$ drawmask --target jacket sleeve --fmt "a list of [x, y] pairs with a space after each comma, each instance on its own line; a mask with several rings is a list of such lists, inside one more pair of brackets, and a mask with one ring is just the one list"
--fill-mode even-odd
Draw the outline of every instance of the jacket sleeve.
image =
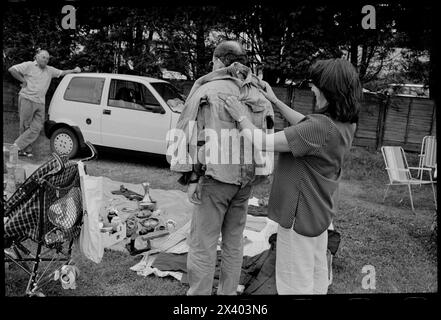
[[[178, 172], [182, 172], [183, 174], [178, 180], [179, 183], [186, 186], [189, 182], [192, 172], [194, 172], [198, 175], [203, 175], [204, 167], [198, 160], [198, 151], [201, 141], [201, 135], [199, 134], [205, 126], [205, 114], [203, 106], [207, 100], [201, 95], [199, 90], [196, 90], [192, 96], [187, 100], [184, 108], [181, 114], [175, 129], [172, 129], [173, 132], [172, 137], [168, 137], [168, 141], [174, 141], [178, 138], [174, 145], [172, 148], [168, 147], [167, 154], [171, 156], [171, 163], [170, 170]], [[169, 150], [173, 152], [170, 155]]]
[[167, 155], [171, 157], [170, 164], [170, 170], [178, 172], [190, 172], [193, 170], [193, 166], [196, 150], [195, 144], [197, 131], [197, 125], [196, 121], [199, 105], [200, 98], [196, 93], [191, 98], [187, 100], [177, 123], [176, 127], [171, 129], [167, 135], [167, 140], [168, 144], [167, 151]]
[[[204, 135], [203, 134], [203, 130], [205, 127], [205, 114], [203, 104], [202, 102], [198, 110], [196, 121], [197, 132], [193, 134], [197, 137], [197, 150], [199, 151], [200, 147], [205, 143]], [[192, 166], [192, 171], [184, 172], [182, 176], [177, 181], [182, 185], [188, 185], [190, 181], [191, 175], [193, 172], [197, 174], [195, 175], [202, 176], [204, 173], [205, 169], [203, 164], [199, 162], [199, 158], [195, 158], [195, 162]]]

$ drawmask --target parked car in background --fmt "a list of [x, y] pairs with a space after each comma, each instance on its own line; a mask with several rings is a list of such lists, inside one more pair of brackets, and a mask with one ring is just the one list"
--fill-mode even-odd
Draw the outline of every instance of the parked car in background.
[[175, 71], [168, 70], [164, 68], [161, 69], [162, 77], [164, 79], [181, 80], [187, 80], [187, 76], [186, 76], [179, 72]]
[[411, 97], [416, 97], [429, 98], [430, 94], [429, 93], [429, 88], [427, 85], [419, 84], [388, 84], [386, 89], [384, 91], [385, 94], [392, 95]]
[[167, 146], [166, 135], [169, 129], [175, 127], [184, 103], [185, 98], [173, 85], [166, 81], [158, 79], [140, 76], [117, 74], [91, 73], [67, 74], [60, 82], [51, 100], [48, 112], [48, 119], [45, 123], [45, 134], [50, 140], [51, 150], [57, 153], [74, 157], [80, 148], [84, 147], [84, 141], [90, 141], [93, 145], [125, 149], [166, 155]]

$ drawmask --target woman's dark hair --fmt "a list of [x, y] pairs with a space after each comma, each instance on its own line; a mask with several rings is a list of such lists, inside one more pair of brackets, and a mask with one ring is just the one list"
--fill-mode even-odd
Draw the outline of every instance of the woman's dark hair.
[[238, 62], [244, 65], [247, 65], [248, 59], [245, 51], [240, 43], [236, 41], [228, 40], [230, 41], [224, 41], [219, 44], [215, 49], [213, 55], [221, 60], [225, 67], [231, 66], [230, 65], [235, 62]]
[[328, 103], [322, 110], [317, 112], [325, 114], [338, 121], [353, 123], [358, 122], [358, 116], [360, 108], [360, 101], [362, 97], [362, 88], [358, 73], [353, 65], [349, 61], [342, 59], [330, 59], [326, 60], [318, 60], [310, 69], [310, 77], [311, 81], [324, 95]]

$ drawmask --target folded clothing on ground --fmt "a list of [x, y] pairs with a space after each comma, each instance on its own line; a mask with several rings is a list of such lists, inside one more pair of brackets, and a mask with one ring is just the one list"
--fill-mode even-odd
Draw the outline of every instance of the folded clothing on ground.
[[[242, 266], [240, 281], [240, 285], [244, 286], [243, 295], [277, 295], [275, 275], [276, 249], [277, 235], [276, 232], [269, 237], [270, 248], [254, 256], [244, 256]], [[163, 253], [158, 254], [151, 267], [163, 271], [174, 271], [183, 272], [181, 283], [188, 283], [187, 274], [187, 253], [183, 254]], [[328, 230], [328, 248], [334, 256], [340, 243], [340, 234], [334, 230]], [[217, 287], [220, 271], [221, 251], [218, 251], [213, 286]]]

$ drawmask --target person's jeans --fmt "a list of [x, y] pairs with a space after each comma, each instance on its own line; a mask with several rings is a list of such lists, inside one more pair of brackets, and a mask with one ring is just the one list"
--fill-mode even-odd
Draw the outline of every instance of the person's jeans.
[[190, 287], [186, 295], [211, 295], [212, 293], [219, 235], [222, 234], [220, 275], [217, 295], [235, 295], [239, 284], [243, 255], [243, 232], [245, 227], [248, 202], [252, 189], [252, 185], [241, 186], [223, 183], [208, 177], [202, 177], [200, 182], [201, 186], [201, 202], [193, 211], [189, 240], [189, 249], [187, 261], [188, 280]]
[[27, 99], [19, 96], [18, 104], [19, 110], [19, 119], [20, 117], [19, 130], [20, 136], [15, 140], [15, 144], [17, 145], [19, 149], [28, 152], [32, 152], [32, 143], [37, 140], [41, 130], [44, 125], [45, 109], [45, 105], [41, 103], [37, 103]]

